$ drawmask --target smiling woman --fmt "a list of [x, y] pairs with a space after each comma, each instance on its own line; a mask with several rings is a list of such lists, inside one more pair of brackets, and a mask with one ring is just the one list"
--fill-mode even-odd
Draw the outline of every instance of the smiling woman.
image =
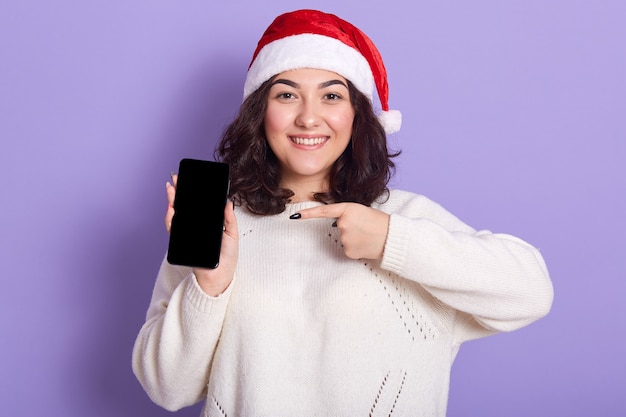
[[[465, 341], [520, 328], [548, 314], [554, 292], [543, 260], [536, 248], [513, 236], [476, 230], [424, 196], [387, 188], [396, 154], [387, 149], [386, 134], [400, 129], [399, 113], [389, 110], [386, 71], [376, 47], [358, 28], [335, 16], [313, 10], [301, 10], [278, 16], [260, 39], [247, 75], [241, 111], [224, 133], [215, 155], [231, 166], [231, 197], [234, 203], [226, 206], [220, 265], [214, 269], [188, 268], [162, 263], [145, 323], [137, 338], [133, 355], [134, 371], [150, 398], [170, 411], [205, 400], [204, 416], [298, 415], [369, 416], [387, 415], [445, 416], [451, 367], [460, 346]], [[165, 223], [172, 221], [176, 181], [166, 187], [169, 204]], [[374, 87], [381, 104], [382, 114], [373, 114]]]

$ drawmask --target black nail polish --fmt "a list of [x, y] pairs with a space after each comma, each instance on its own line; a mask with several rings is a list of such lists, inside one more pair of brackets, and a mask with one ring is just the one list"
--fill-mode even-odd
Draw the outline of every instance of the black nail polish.
[[295, 213], [288, 217], [291, 219], [299, 219], [301, 218], [301, 214], [299, 213]]
[[337, 227], [337, 221], [334, 221], [331, 226], [333, 227]]

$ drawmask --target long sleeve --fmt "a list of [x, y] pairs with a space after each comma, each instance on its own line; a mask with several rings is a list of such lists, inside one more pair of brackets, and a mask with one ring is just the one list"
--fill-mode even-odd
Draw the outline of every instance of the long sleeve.
[[[433, 202], [423, 197], [407, 198], [406, 193], [400, 193], [401, 198], [392, 198], [387, 206], [391, 213], [388, 236], [381, 266], [405, 278], [419, 283], [434, 297], [444, 304], [461, 313], [456, 319], [464, 322], [458, 331], [458, 342], [500, 331], [511, 331], [522, 327], [546, 315], [550, 310], [553, 298], [553, 289], [546, 266], [538, 250], [520, 239], [509, 235], [474, 230]], [[481, 329], [477, 329], [476, 323], [480, 324]]]
[[220, 296], [212, 297], [202, 292], [190, 268], [171, 265], [164, 260], [159, 271], [145, 322], [136, 340], [133, 352], [133, 371], [149, 396], [157, 404], [172, 411], [194, 404], [205, 398], [211, 363], [220, 335], [230, 294], [230, 287]]

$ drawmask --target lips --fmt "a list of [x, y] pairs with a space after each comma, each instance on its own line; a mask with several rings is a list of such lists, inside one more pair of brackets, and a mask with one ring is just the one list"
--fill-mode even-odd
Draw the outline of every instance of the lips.
[[296, 144], [306, 146], [313, 146], [322, 144], [327, 141], [330, 137], [324, 136], [322, 137], [317, 137], [313, 138], [307, 137], [290, 137], [290, 140]]

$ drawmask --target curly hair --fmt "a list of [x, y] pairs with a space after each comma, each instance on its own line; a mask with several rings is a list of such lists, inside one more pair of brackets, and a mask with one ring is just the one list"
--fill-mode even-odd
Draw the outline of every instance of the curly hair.
[[[230, 196], [237, 205], [245, 205], [251, 212], [263, 215], [282, 213], [294, 194], [291, 190], [280, 187], [280, 163], [266, 141], [264, 126], [264, 121], [272, 79], [264, 83], [243, 102], [235, 119], [224, 131], [220, 142], [215, 150], [215, 158], [229, 164], [231, 172]], [[378, 198], [389, 193], [387, 185], [393, 174], [395, 167], [392, 158], [398, 156], [401, 152], [390, 152], [387, 147], [386, 135], [373, 110], [370, 100], [348, 81], [349, 95], [355, 114], [350, 142], [331, 169], [328, 191], [315, 193], [313, 199], [326, 204], [340, 202], [354, 202], [369, 206]]]

